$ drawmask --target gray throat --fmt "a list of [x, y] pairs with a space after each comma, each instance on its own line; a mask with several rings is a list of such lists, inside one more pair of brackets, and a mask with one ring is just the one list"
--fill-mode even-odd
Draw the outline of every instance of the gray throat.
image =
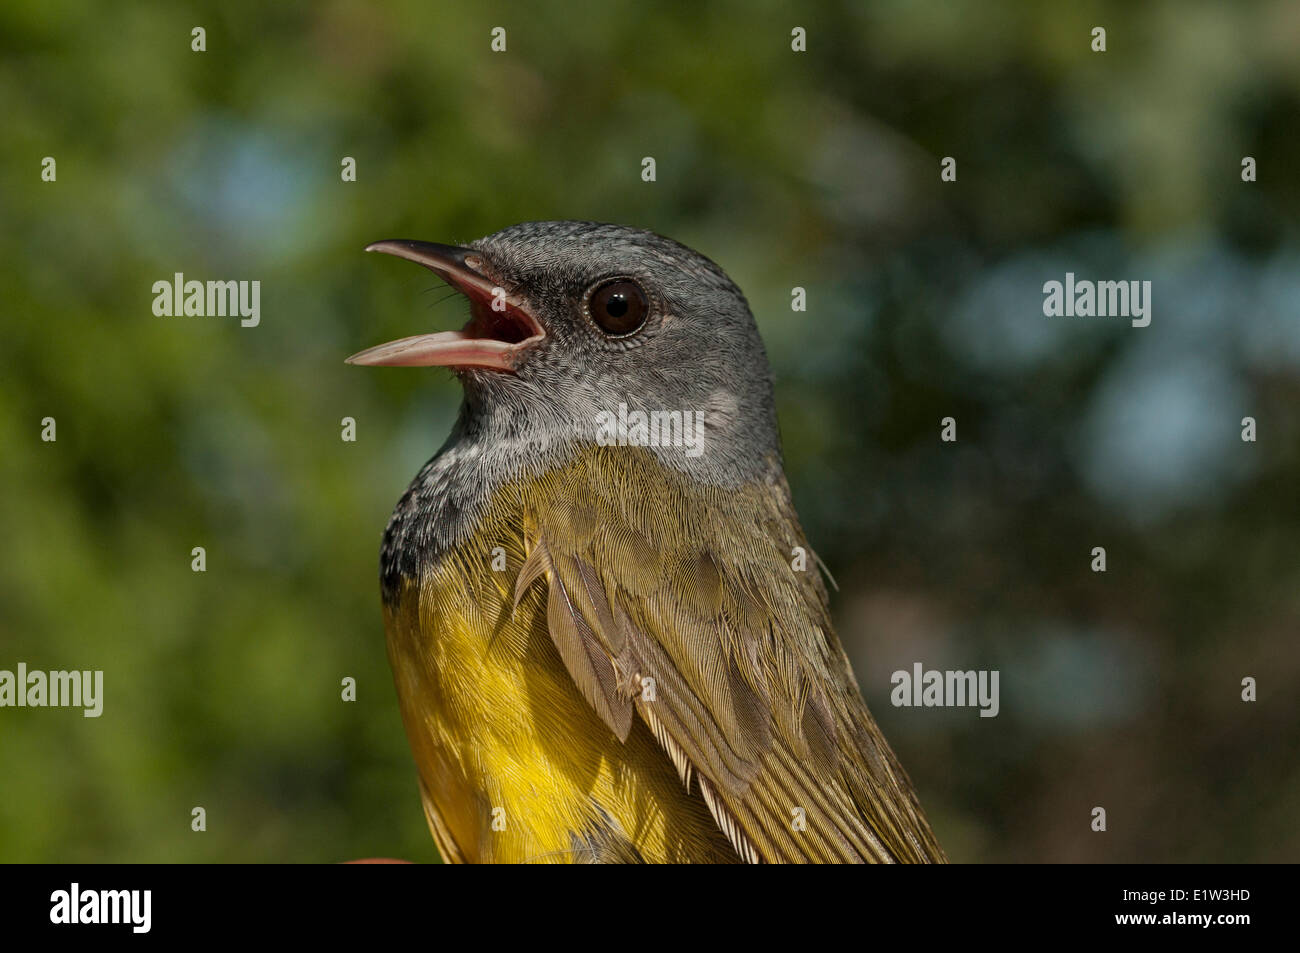
[[[382, 595], [387, 604], [395, 601], [403, 578], [418, 579], [424, 569], [471, 535], [497, 491], [510, 481], [530, 479], [569, 461], [580, 448], [610, 443], [608, 429], [602, 431], [589, 396], [576, 389], [559, 400], [546, 400], [541, 392], [520, 395], [518, 388], [496, 389], [493, 378], [465, 373], [466, 394], [456, 424], [441, 448], [420, 470], [395, 507], [383, 537], [380, 562]], [[705, 485], [732, 487], [781, 477], [780, 449], [768, 389], [754, 405], [742, 406], [733, 393], [720, 391], [699, 402], [700, 446], [654, 445], [647, 447], [665, 465]], [[656, 406], [629, 395], [625, 403], [630, 412], [654, 413]], [[606, 424], [622, 415], [619, 407], [604, 409]]]

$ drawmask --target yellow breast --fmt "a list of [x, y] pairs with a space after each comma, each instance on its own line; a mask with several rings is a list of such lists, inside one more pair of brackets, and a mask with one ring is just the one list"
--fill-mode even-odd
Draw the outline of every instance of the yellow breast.
[[513, 609], [513, 585], [527, 555], [526, 490], [511, 485], [498, 493], [476, 533], [416, 579], [404, 579], [397, 600], [384, 611], [389, 653], [404, 721], [414, 755], [429, 824], [445, 860], [456, 862], [587, 862], [612, 860], [658, 862], [734, 862], [737, 858], [700, 798], [687, 793], [672, 764], [645, 725], [637, 721], [625, 743], [619, 741], [575, 687], [546, 629], [545, 598], [535, 587]]

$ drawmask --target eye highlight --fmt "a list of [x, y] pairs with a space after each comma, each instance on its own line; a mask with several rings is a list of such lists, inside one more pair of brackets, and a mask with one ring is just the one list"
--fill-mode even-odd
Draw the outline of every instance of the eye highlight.
[[644, 325], [649, 313], [649, 302], [644, 292], [636, 282], [625, 278], [616, 278], [597, 286], [590, 294], [587, 305], [588, 312], [592, 320], [608, 335], [621, 337], [633, 334]]

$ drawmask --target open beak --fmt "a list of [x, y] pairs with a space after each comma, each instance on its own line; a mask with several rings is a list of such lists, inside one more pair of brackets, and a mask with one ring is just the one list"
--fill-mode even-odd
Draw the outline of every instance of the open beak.
[[546, 337], [545, 329], [523, 302], [508, 295], [480, 272], [483, 257], [473, 249], [412, 240], [384, 240], [367, 245], [366, 251], [377, 251], [414, 261], [435, 272], [470, 301], [472, 318], [462, 330], [439, 332], [408, 337], [364, 350], [347, 358], [346, 363], [373, 366], [425, 366], [476, 367], [513, 372], [522, 353]]

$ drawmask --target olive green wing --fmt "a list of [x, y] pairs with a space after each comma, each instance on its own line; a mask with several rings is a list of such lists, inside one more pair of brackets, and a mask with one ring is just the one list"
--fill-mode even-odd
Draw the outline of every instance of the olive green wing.
[[911, 785], [867, 710], [828, 617], [826, 593], [795, 516], [783, 478], [758, 486], [723, 489], [699, 488], [663, 467], [645, 451], [608, 448], [590, 453], [531, 488], [526, 499], [528, 558], [516, 581], [516, 601], [529, 597], [533, 582], [545, 576], [548, 630], [574, 682], [613, 733], [625, 740], [634, 716], [647, 723], [690, 790], [697, 790], [740, 855], [751, 862], [942, 861], [944, 857], [917, 803]]

